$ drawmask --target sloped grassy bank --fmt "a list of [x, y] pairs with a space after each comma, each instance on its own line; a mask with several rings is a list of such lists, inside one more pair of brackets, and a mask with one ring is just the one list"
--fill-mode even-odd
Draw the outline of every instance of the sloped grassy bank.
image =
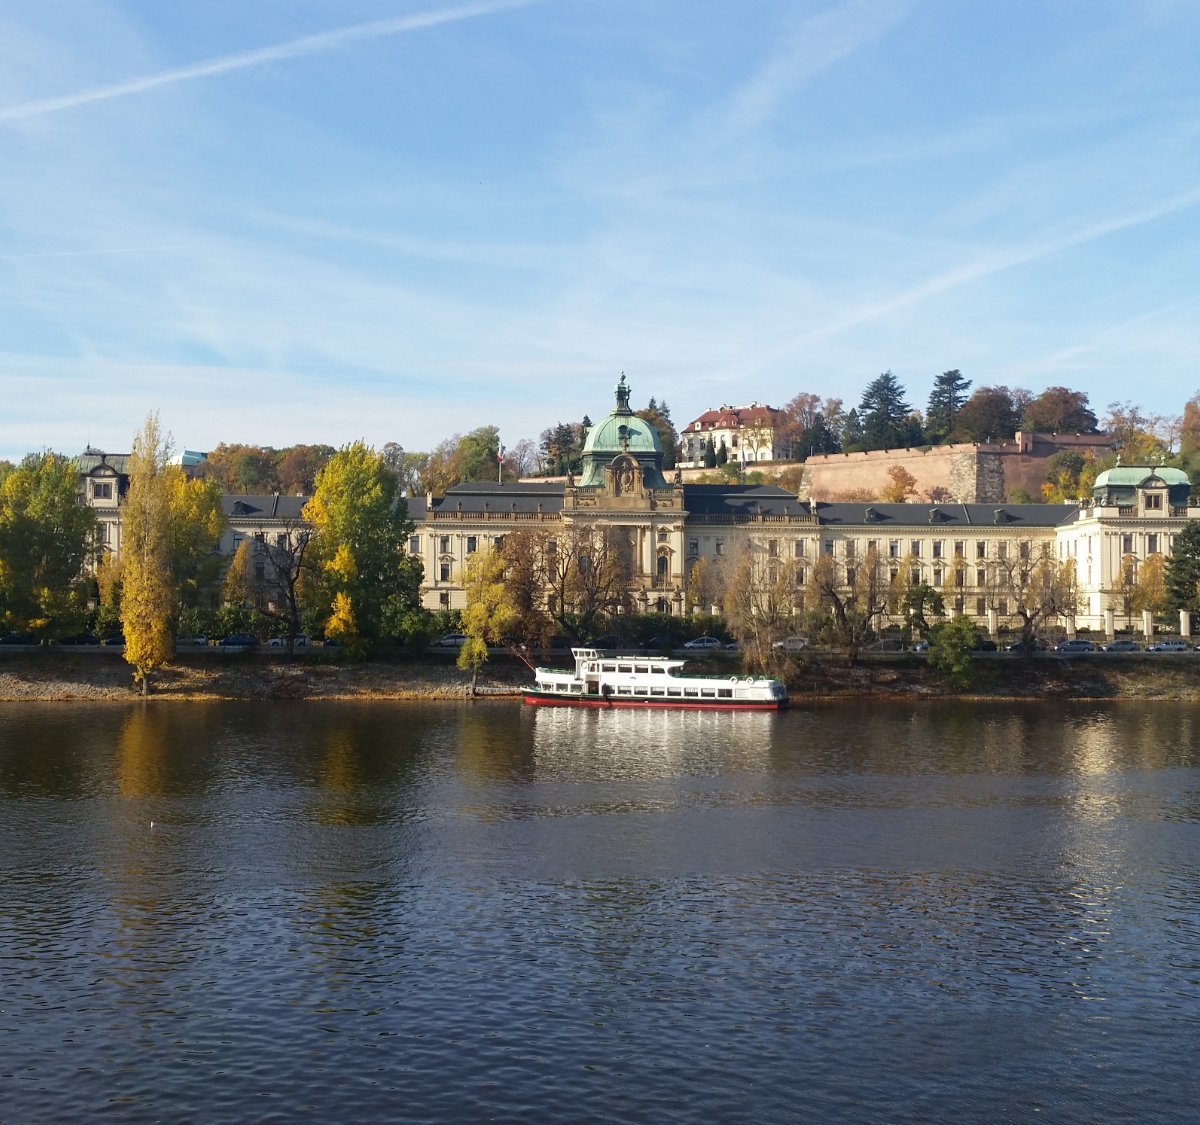
[[[988, 655], [974, 661], [974, 682], [963, 691], [953, 691], [923, 657], [909, 654], [867, 654], [853, 667], [841, 655], [808, 654], [790, 661], [784, 674], [794, 699], [864, 696], [887, 698], [981, 697], [991, 698], [1200, 699], [1200, 654], [1075, 657]], [[293, 660], [273, 654], [185, 654], [159, 675], [152, 700], [371, 700], [468, 699], [470, 677], [455, 667], [452, 655], [421, 654], [358, 664], [301, 656]], [[68, 700], [119, 701], [136, 697], [130, 669], [116, 652], [50, 650], [45, 652], [5, 653], [0, 659], [0, 701]], [[476, 688], [482, 697], [515, 696], [532, 676], [520, 662], [500, 657], [488, 661]], [[731, 657], [695, 661], [696, 670], [719, 673], [738, 670]]]

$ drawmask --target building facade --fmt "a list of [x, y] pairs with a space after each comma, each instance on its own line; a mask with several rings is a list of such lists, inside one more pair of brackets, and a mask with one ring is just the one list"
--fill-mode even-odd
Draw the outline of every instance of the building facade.
[[[1146, 616], [1131, 617], [1131, 588], [1149, 559], [1168, 560], [1179, 530], [1200, 516], [1200, 507], [1190, 501], [1188, 477], [1177, 468], [1119, 465], [1098, 475], [1092, 499], [1074, 504], [821, 502], [772, 485], [685, 484], [678, 469], [667, 479], [657, 432], [629, 408], [630, 390], [622, 376], [611, 412], [587, 433], [580, 475], [562, 481], [458, 484], [442, 495], [408, 499], [413, 528], [406, 549], [423, 562], [422, 604], [429, 609], [460, 609], [465, 604], [463, 569], [470, 557], [516, 532], [537, 532], [551, 548], [583, 528], [619, 540], [628, 563], [628, 609], [673, 614], [717, 610], [720, 593], [698, 590], [697, 567], [720, 572], [724, 559], [748, 552], [769, 571], [786, 565], [794, 583], [794, 610], [802, 610], [814, 566], [831, 567], [843, 589], [849, 592], [867, 559], [877, 560], [886, 584], [929, 585], [941, 593], [949, 612], [966, 614], [991, 633], [1016, 625], [1018, 593], [1011, 584], [1016, 562], [1045, 557], [1072, 568], [1074, 612], [1064, 611], [1056, 625], [1108, 632], [1130, 625], [1149, 630]], [[247, 536], [276, 551], [302, 541], [304, 496], [225, 496], [223, 506], [230, 525], [217, 549], [229, 557]], [[89, 452], [79, 459], [81, 500], [96, 508], [104, 548], [120, 553], [120, 502], [127, 488], [126, 456]]]
[[725, 405], [707, 411], [684, 427], [680, 435], [680, 453], [678, 464], [685, 468], [704, 468], [707, 449], [710, 440], [715, 453], [723, 444], [730, 462], [746, 464], [782, 460], [791, 455], [779, 425], [784, 416], [782, 410], [756, 403], [738, 407]]
[[[633, 608], [676, 614], [714, 607], [694, 599], [693, 568], [745, 549], [764, 561], [790, 564], [796, 587], [795, 608], [802, 609], [811, 568], [828, 557], [847, 592], [867, 557], [878, 558], [885, 583], [926, 584], [942, 593], [948, 612], [965, 614], [991, 633], [1016, 625], [1019, 595], [1012, 576], [1023, 560], [1047, 558], [1073, 565], [1076, 610], [1053, 624], [1108, 632], [1129, 622], [1129, 585], [1149, 557], [1169, 558], [1175, 536], [1188, 520], [1200, 518], [1200, 507], [1190, 504], [1187, 475], [1173, 468], [1119, 466], [1099, 475], [1092, 500], [1076, 504], [933, 503], [826, 503], [771, 486], [684, 484], [678, 472], [665, 480], [656, 434], [628, 408], [629, 390], [621, 380], [612, 413], [588, 433], [581, 476], [562, 483], [460, 484], [441, 497], [409, 501], [416, 528], [409, 545], [424, 563], [423, 605], [431, 609], [456, 609], [465, 604], [461, 570], [472, 553], [496, 544], [514, 530], [538, 528], [551, 535], [577, 524], [621, 530], [628, 538], [634, 563], [630, 589]], [[1140, 612], [1134, 626], [1146, 625]]]

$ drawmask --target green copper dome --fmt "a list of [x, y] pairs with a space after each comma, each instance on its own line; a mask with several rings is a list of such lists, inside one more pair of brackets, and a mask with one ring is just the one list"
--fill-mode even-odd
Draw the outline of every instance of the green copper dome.
[[1093, 500], [1099, 504], [1130, 508], [1135, 507], [1138, 502], [1137, 497], [1140, 490], [1156, 490], [1165, 488], [1169, 504], [1173, 507], [1182, 507], [1188, 503], [1190, 484], [1187, 474], [1180, 469], [1163, 466], [1125, 466], [1118, 461], [1117, 465], [1100, 473], [1097, 477], [1093, 489]]
[[1119, 464], [1102, 472], [1096, 477], [1095, 488], [1118, 486], [1141, 487], [1153, 477], [1157, 478], [1169, 487], [1173, 485], [1187, 485], [1189, 481], [1186, 473], [1176, 468], [1161, 466], [1154, 467], [1134, 466], [1124, 466]]
[[662, 450], [657, 431], [648, 422], [634, 414], [629, 404], [630, 391], [623, 374], [615, 389], [616, 404], [608, 416], [588, 430], [583, 451], [583, 466], [578, 487], [598, 487], [604, 484], [604, 469], [620, 454], [627, 453], [637, 460], [642, 469], [645, 485], [651, 488], [664, 488], [669, 487], [662, 475]]

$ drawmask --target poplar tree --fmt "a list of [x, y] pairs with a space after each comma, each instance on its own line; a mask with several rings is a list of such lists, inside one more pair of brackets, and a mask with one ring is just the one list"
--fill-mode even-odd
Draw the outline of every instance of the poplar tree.
[[172, 657], [174, 645], [172, 623], [175, 595], [171, 572], [172, 530], [167, 464], [170, 453], [170, 440], [161, 433], [157, 412], [150, 413], [134, 442], [129, 464], [130, 481], [123, 514], [121, 619], [125, 641], [124, 659], [134, 667], [134, 677], [144, 695], [149, 693], [151, 676]]

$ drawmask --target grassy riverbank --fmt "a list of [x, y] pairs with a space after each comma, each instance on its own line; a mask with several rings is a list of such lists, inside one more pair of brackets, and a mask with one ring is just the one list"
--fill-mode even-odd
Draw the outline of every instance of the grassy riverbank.
[[[789, 663], [786, 676], [794, 700], [868, 696], [888, 698], [983, 697], [989, 698], [1200, 699], [1200, 654], [1160, 655], [1098, 655], [1081, 657], [989, 655], [975, 661], [975, 682], [964, 692], [951, 691], [923, 657], [912, 655], [867, 655], [853, 668], [839, 655], [806, 655]], [[168, 700], [364, 700], [468, 699], [470, 677], [455, 668], [452, 656], [435, 655], [355, 664], [300, 658], [291, 661], [274, 655], [208, 653], [184, 655], [159, 676], [153, 698]], [[63, 649], [0, 655], [0, 701], [69, 700], [122, 701], [137, 696], [130, 670], [117, 652], [75, 652]], [[516, 695], [532, 676], [519, 662], [494, 658], [482, 672], [477, 689], [484, 696]], [[695, 661], [696, 670], [715, 673], [738, 670], [732, 659], [711, 658]]]

